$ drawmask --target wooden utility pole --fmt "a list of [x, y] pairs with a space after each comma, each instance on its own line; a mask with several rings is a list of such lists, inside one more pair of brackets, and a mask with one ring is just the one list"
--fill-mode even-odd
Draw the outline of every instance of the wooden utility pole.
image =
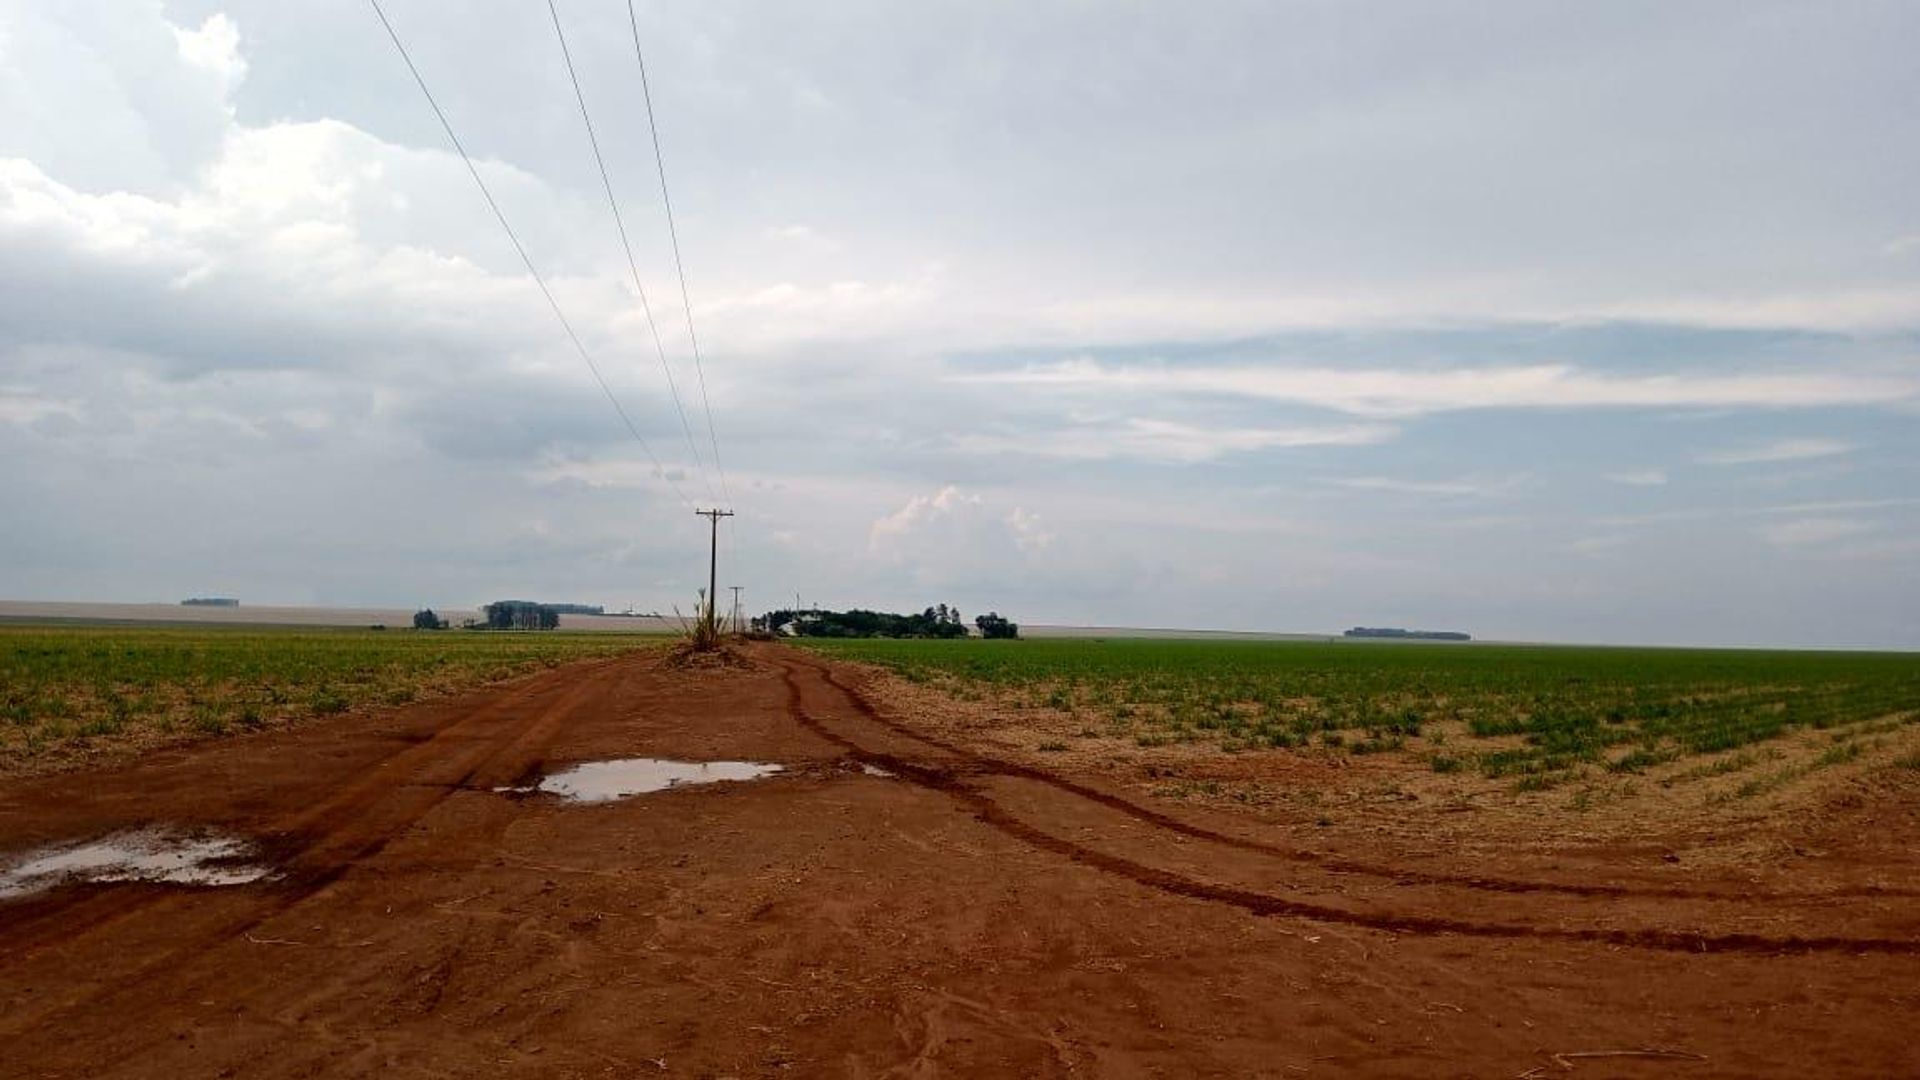
[[733, 511], [717, 509], [696, 509], [696, 515], [708, 517], [710, 521], [710, 564], [709, 587], [706, 594], [706, 606], [705, 619], [710, 630], [717, 629], [714, 619], [717, 583], [717, 526], [719, 518], [735, 516]]
[[735, 585], [730, 587], [734, 595], [732, 610], [732, 621], [733, 629], [736, 633], [741, 631], [741, 618], [742, 614], [740, 602], [740, 594], [743, 586]]

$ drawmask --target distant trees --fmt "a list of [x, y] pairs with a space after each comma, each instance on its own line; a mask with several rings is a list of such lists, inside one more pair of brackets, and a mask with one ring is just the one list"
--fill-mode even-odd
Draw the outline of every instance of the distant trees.
[[795, 636], [839, 638], [877, 637], [894, 638], [924, 638], [947, 639], [968, 637], [968, 631], [959, 611], [943, 603], [916, 614], [900, 614], [858, 609], [844, 611], [779, 609], [753, 619], [754, 628], [762, 632], [776, 633], [788, 627]]
[[1018, 635], [1019, 625], [993, 612], [977, 617], [975, 623], [984, 639], [1016, 639]]
[[417, 630], [442, 630], [447, 628], [448, 624], [446, 620], [440, 617], [429, 607], [416, 612], [413, 617], [413, 627]]
[[553, 606], [527, 601], [499, 601], [485, 605], [483, 609], [486, 628], [498, 630], [549, 630], [558, 628], [560, 613]]

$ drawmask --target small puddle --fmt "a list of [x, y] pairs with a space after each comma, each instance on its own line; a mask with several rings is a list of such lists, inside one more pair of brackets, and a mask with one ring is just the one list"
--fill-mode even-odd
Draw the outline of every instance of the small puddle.
[[739, 761], [686, 762], [665, 759], [635, 758], [586, 763], [545, 776], [537, 784], [497, 789], [504, 792], [553, 794], [572, 801], [587, 802], [611, 801], [685, 785], [754, 780], [783, 771], [782, 765]]
[[881, 778], [894, 778], [896, 774], [883, 768], [866, 763], [860, 763], [860, 770], [866, 775]]
[[116, 834], [88, 843], [43, 849], [0, 869], [0, 899], [24, 896], [70, 882], [149, 882], [209, 886], [239, 885], [259, 880], [271, 872], [266, 866], [248, 862], [255, 852], [247, 841], [221, 836], [188, 836], [162, 831], [135, 831]]

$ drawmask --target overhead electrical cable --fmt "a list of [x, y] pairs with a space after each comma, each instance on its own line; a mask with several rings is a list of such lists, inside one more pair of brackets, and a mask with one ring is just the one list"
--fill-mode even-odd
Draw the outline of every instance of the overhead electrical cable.
[[724, 467], [721, 463], [716, 430], [704, 375], [704, 371], [668, 187], [659, 135], [646, 74], [644, 57], [633, 0], [628, 0], [627, 4], [636, 58], [639, 66], [644, 102], [655, 154], [663, 202], [670, 234], [671, 244], [703, 407], [707, 422], [712, 460], [719, 475], [723, 494], [731, 505], [732, 499]]
[[554, 0], [548, 0], [549, 11], [595, 161], [600, 175], [632, 281], [651, 334], [661, 368], [690, 450], [707, 486], [709, 497], [713, 495], [711, 480], [706, 478], [704, 463], [684, 408], [640, 274], [610, 177]]
[[440, 123], [450, 142], [462, 158], [470, 175], [572, 344], [628, 431], [641, 447], [658, 475], [667, 482], [681, 502], [692, 505], [692, 501], [663, 465], [651, 445], [640, 431], [614, 393], [514, 230], [456, 133], [448, 118], [429, 88], [378, 0], [368, 0]]

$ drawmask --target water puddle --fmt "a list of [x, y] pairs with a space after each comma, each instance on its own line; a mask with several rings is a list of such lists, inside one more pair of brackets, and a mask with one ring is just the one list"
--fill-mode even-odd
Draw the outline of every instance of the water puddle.
[[70, 882], [150, 882], [210, 886], [238, 885], [260, 880], [270, 872], [266, 866], [250, 862], [255, 852], [246, 841], [214, 835], [188, 836], [162, 831], [138, 831], [115, 834], [89, 843], [44, 849], [0, 869], [0, 899], [24, 896]]
[[883, 768], [865, 763], [860, 763], [860, 770], [866, 775], [881, 778], [894, 778], [896, 774]]
[[665, 759], [635, 758], [586, 763], [545, 776], [536, 784], [520, 787], [497, 789], [505, 792], [553, 794], [572, 801], [587, 802], [611, 801], [686, 785], [753, 780], [783, 771], [782, 765], [739, 761], [686, 762]]

